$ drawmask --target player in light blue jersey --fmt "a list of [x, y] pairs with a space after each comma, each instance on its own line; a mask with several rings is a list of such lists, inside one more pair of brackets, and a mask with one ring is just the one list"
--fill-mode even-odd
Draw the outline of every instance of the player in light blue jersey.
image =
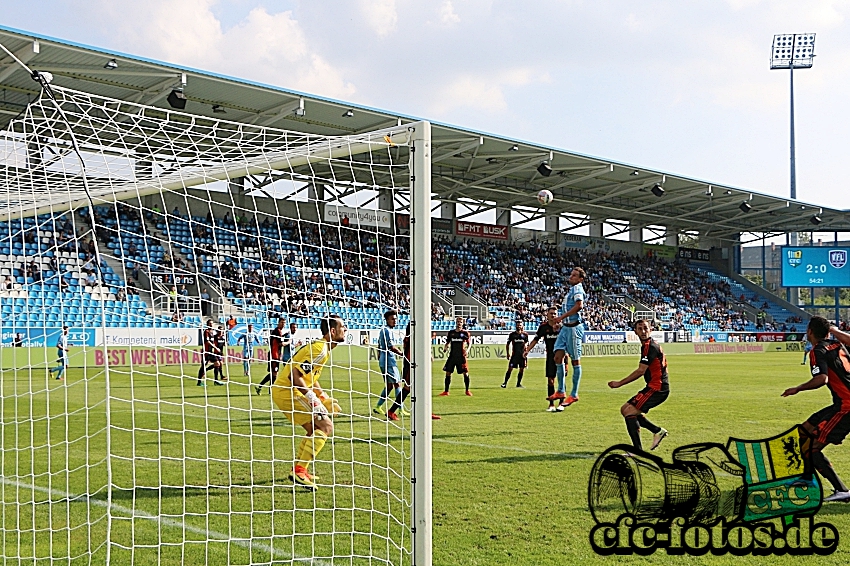
[[238, 342], [242, 344], [242, 354], [244, 375], [250, 378], [250, 363], [253, 358], [254, 352], [254, 344], [263, 344], [263, 339], [261, 335], [253, 330], [253, 325], [249, 323], [246, 331], [243, 335], [239, 337]]
[[804, 347], [804, 355], [802, 360], [801, 365], [805, 365], [807, 363], [810, 353], [813, 349], [814, 347], [811, 342], [807, 339], [806, 339]]
[[401, 391], [400, 386], [401, 378], [396, 361], [396, 355], [400, 356], [404, 354], [393, 343], [392, 330], [396, 325], [398, 313], [394, 310], [388, 310], [384, 315], [386, 326], [380, 330], [378, 341], [378, 359], [385, 386], [382, 391], [376, 407], [373, 411], [376, 414], [386, 414], [386, 410], [383, 406], [387, 400], [389, 393], [393, 391], [393, 399], [399, 402]]
[[[582, 372], [580, 363], [584, 333], [584, 323], [581, 313], [585, 298], [583, 283], [587, 273], [580, 267], [575, 267], [571, 272], [569, 279], [570, 288], [562, 305], [560, 315], [553, 320], [557, 323], [561, 323], [561, 327], [555, 346], [554, 360], [556, 365], [557, 391], [547, 399], [551, 401], [560, 399], [561, 403], [556, 410], [560, 411], [578, 401], [578, 391]], [[570, 395], [566, 397], [565, 384], [565, 369], [564, 362], [567, 354], [571, 360], [573, 369], [572, 380], [572, 387]]]
[[57, 372], [55, 380], [63, 380], [65, 371], [69, 364], [69, 357], [68, 353], [69, 349], [68, 336], [69, 331], [68, 326], [63, 326], [62, 332], [57, 340], [57, 356], [58, 366], [49, 369], [49, 373]]

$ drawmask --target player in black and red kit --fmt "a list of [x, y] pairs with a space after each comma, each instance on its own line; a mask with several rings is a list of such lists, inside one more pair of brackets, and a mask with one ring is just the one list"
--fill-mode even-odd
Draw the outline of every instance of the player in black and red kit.
[[[554, 356], [556, 343], [560, 329], [560, 324], [554, 320], [557, 315], [557, 307], [551, 305], [546, 312], [546, 321], [540, 324], [536, 333], [535, 337], [526, 348], [526, 356], [537, 344], [541, 339], [544, 340], [546, 355], [546, 362], [545, 375], [547, 379], [547, 398], [553, 397], [555, 390], [556, 368]], [[557, 400], [553, 399], [549, 401], [548, 412], [556, 412], [561, 406]]]
[[464, 374], [465, 394], [472, 397], [470, 390], [470, 380], [467, 361], [467, 349], [470, 344], [470, 335], [468, 331], [463, 328], [464, 322], [463, 317], [456, 317], [456, 328], [448, 332], [446, 336], [446, 340], [443, 351], [449, 350], [449, 355], [443, 369], [445, 373], [445, 385], [444, 392], [440, 393], [439, 396], [448, 396], [453, 371]]
[[506, 388], [512, 372], [514, 368], [518, 368], [518, 373], [516, 387], [523, 388], [521, 383], [527, 363], [527, 357], [526, 348], [529, 342], [529, 337], [528, 333], [524, 331], [524, 325], [522, 321], [517, 320], [515, 330], [509, 334], [506, 346], [506, 356], [509, 361], [507, 370], [501, 387]]
[[827, 444], [840, 444], [850, 431], [850, 355], [842, 343], [834, 339], [826, 338], [830, 333], [830, 323], [823, 317], [815, 316], [810, 319], [807, 329], [807, 338], [814, 346], [809, 358], [812, 378], [799, 386], [786, 389], [783, 393], [783, 397], [791, 396], [803, 391], [812, 390], [827, 385], [832, 395], [833, 404], [816, 412], [798, 427], [801, 451], [804, 457], [803, 481], [812, 482], [814, 470], [830, 482], [835, 491], [823, 501], [850, 501], [850, 491], [837, 474], [822, 450]]
[[[273, 383], [277, 376], [282, 358], [283, 352], [283, 343], [285, 320], [279, 317], [277, 326], [269, 332], [269, 372], [256, 388], [256, 394], [261, 394], [263, 386], [270, 383]], [[271, 392], [271, 387], [268, 391]]]
[[652, 423], [646, 418], [645, 413], [666, 401], [669, 395], [669, 383], [666, 358], [662, 349], [651, 337], [651, 327], [648, 320], [640, 320], [635, 327], [635, 331], [641, 342], [641, 355], [638, 368], [622, 380], [608, 382], [610, 388], [619, 388], [643, 376], [647, 385], [621, 407], [621, 413], [625, 420], [627, 430], [635, 448], [642, 449], [640, 434], [640, 429], [645, 428], [653, 433], [653, 441], [650, 449], [654, 450], [668, 434], [667, 430]]
[[223, 373], [223, 369], [225, 361], [226, 347], [227, 340], [224, 328], [220, 325], [214, 337], [214, 349], [213, 354], [215, 361], [213, 366], [214, 380], [214, 385], [224, 385], [223, 383], [226, 379]]
[[214, 368], [216, 363], [215, 350], [215, 331], [212, 319], [208, 319], [206, 328], [204, 328], [202, 338], [202, 344], [204, 356], [198, 374], [197, 386], [204, 386], [204, 380], [207, 371]]

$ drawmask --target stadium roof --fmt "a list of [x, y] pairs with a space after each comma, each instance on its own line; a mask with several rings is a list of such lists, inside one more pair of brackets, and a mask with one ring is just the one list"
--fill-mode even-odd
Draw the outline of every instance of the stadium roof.
[[[740, 233], [774, 234], [815, 229], [810, 220], [815, 213], [823, 220], [816, 231], [850, 231], [850, 212], [822, 207], [622, 163], [448, 125], [433, 123], [433, 191], [437, 200], [463, 203], [475, 213], [495, 208], [511, 208], [523, 217], [517, 226], [548, 215], [563, 215], [571, 228], [582, 226], [592, 220], [646, 226], [664, 226], [677, 231], [698, 230], [706, 236], [734, 240]], [[165, 107], [171, 90], [185, 82], [186, 112], [258, 125], [325, 135], [344, 135], [375, 130], [422, 120], [417, 118], [115, 52], [0, 26], [0, 42], [35, 70], [52, 72], [55, 84], [121, 100]], [[0, 130], [39, 93], [39, 87], [20, 66], [3, 53], [0, 64]], [[535, 194], [544, 188], [551, 190], [556, 200], [543, 211], [537, 205]], [[550, 164], [552, 174], [545, 176], [537, 169], [544, 160]], [[664, 196], [656, 196], [651, 189], [660, 182]]]

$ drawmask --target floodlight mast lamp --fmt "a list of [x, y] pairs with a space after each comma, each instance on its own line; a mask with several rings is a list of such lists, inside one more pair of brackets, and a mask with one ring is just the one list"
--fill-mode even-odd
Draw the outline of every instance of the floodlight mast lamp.
[[771, 70], [778, 69], [789, 69], [790, 73], [790, 198], [796, 200], [796, 170], [795, 147], [794, 100], [793, 70], [813, 67], [815, 33], [807, 33], [805, 34], [782, 34], [774, 36], [771, 54]]

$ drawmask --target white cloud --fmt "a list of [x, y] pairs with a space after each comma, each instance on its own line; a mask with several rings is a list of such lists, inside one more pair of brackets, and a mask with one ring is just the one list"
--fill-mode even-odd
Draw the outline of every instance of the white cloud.
[[367, 23], [379, 37], [385, 37], [395, 30], [398, 19], [398, 15], [395, 0], [360, 0], [360, 6]]
[[149, 0], [143, 3], [130, 3], [119, 7], [105, 0], [101, 4], [102, 12], [120, 44], [120, 49], [179, 64], [218, 72], [330, 97], [342, 98], [352, 96], [356, 89], [339, 70], [313, 50], [299, 22], [294, 19], [291, 10], [270, 15], [264, 7], [256, 7], [235, 26], [225, 31], [212, 11], [214, 0], [187, 0], [180, 2], [165, 0]]
[[438, 13], [441, 23], [446, 26], [451, 26], [460, 22], [460, 17], [456, 14], [451, 0], [445, 0], [438, 9]]
[[549, 74], [528, 67], [510, 69], [500, 72], [489, 74], [465, 74], [457, 77], [437, 92], [432, 106], [435, 113], [440, 114], [459, 108], [468, 108], [490, 112], [503, 112], [509, 108], [504, 94], [507, 89], [520, 87], [535, 83], [550, 82]]

